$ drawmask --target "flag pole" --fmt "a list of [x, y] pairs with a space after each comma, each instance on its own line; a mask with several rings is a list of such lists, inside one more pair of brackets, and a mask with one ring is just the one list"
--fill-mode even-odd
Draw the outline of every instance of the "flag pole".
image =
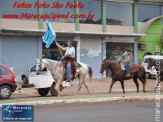
[[[62, 57], [63, 57], [63, 55], [61, 49], [60, 50], [59, 46], [57, 46]], [[56, 37], [55, 39], [56, 44], [57, 42]]]

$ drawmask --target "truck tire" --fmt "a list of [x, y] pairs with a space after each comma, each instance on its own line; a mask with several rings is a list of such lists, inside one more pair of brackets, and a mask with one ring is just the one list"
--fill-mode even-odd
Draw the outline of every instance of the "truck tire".
[[0, 87], [0, 99], [6, 99], [10, 98], [10, 97], [12, 93], [12, 88], [11, 90], [10, 86], [6, 85], [4, 85]]
[[151, 78], [151, 74], [148, 72], [146, 72], [145, 75], [146, 79], [150, 79]]
[[53, 83], [53, 84], [50, 88], [50, 92], [52, 95], [53, 96], [58, 96], [58, 93], [55, 89], [55, 83]]
[[23, 84], [28, 84], [29, 82], [26, 77], [27, 76], [23, 76], [23, 79], [22, 77]]
[[38, 91], [39, 95], [44, 96], [46, 96], [49, 92], [49, 88], [39, 88]]

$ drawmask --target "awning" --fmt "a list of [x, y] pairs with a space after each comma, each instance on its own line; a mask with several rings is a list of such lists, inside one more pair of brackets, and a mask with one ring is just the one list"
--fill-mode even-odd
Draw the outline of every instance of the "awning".
[[[57, 35], [62, 36], [88, 36], [103, 37], [128, 37], [137, 38], [145, 36], [145, 34], [135, 33], [116, 33], [100, 32], [89, 32], [73, 31], [55, 31]], [[0, 34], [11, 35], [28, 35], [39, 36], [43, 36], [45, 32], [45, 30], [37, 29], [21, 29], [5, 28], [0, 28]]]

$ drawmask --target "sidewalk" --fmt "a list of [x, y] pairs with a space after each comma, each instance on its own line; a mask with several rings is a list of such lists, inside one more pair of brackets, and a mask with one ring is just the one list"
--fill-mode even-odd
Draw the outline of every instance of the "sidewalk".
[[[40, 96], [34, 88], [25, 88], [21, 90], [21, 92], [20, 94], [17, 90], [16, 92], [12, 94], [11, 98], [6, 100], [1, 100], [0, 103], [0, 107], [4, 104], [26, 104], [39, 105], [48, 104], [63, 103], [67, 103], [86, 102], [113, 102], [120, 101], [118, 102], [125, 101], [145, 100], [150, 100], [154, 101], [156, 93], [154, 93], [155, 85], [155, 79], [149, 79], [148, 78], [146, 87], [147, 93], [143, 93], [142, 90], [142, 85], [139, 81], [140, 89], [140, 94], [136, 93], [136, 87], [133, 81], [132, 80], [124, 81], [126, 93], [125, 95], [122, 94], [122, 90], [121, 87], [120, 82], [115, 83], [114, 87], [113, 85], [112, 94], [108, 96], [108, 92], [111, 81], [111, 79], [93, 79], [93, 80], [90, 85], [87, 81], [88, 85], [89, 84], [90, 91], [92, 95], [88, 96], [86, 90], [84, 86], [82, 88], [79, 94], [79, 96], [75, 96], [78, 86], [78, 80], [76, 80], [70, 83], [71, 84], [74, 86], [66, 88], [63, 90], [64, 96], [62, 97], [55, 97], [50, 94], [50, 93], [45, 97], [40, 97]], [[163, 89], [161, 86], [161, 91], [160, 98], [162, 102], [163, 99]], [[163, 86], [163, 83], [160, 85]]]
[[[92, 95], [99, 94], [108, 94], [109, 88], [110, 88], [111, 78], [106, 78], [108, 79], [93, 79], [93, 80], [89, 85], [89, 81], [87, 81], [87, 83], [89, 87], [90, 91]], [[21, 96], [19, 97], [28, 96], [40, 96], [34, 88], [23, 88], [20, 95], [18, 91], [15, 91], [11, 97], [12, 99], [12, 97]], [[77, 90], [79, 81], [77, 80], [74, 81], [69, 83], [72, 85], [71, 87], [64, 88], [63, 92], [65, 96], [74, 96]], [[126, 80], [125, 82], [124, 80], [124, 85], [126, 92], [126, 94], [131, 92], [136, 93], [136, 87], [133, 81], [134, 80]], [[150, 92], [154, 92], [155, 86], [155, 79], [147, 79], [146, 90], [148, 94], [149, 90]], [[118, 80], [114, 85], [112, 89], [112, 94], [117, 93], [121, 94], [122, 92], [121, 84]], [[85, 87], [83, 85], [79, 93], [79, 95], [88, 95]], [[142, 93], [142, 84], [140, 81], [139, 84], [140, 93]], [[161, 87], [161, 91], [162, 92], [163, 92], [163, 88]], [[162, 86], [163, 86], [163, 82], [161, 82], [161, 85]], [[51, 96], [50, 92], [48, 95], [49, 96]]]

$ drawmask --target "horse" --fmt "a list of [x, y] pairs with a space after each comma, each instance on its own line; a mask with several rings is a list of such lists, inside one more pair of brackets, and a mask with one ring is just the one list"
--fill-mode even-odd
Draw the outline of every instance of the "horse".
[[[101, 66], [100, 73], [102, 73], [105, 71], [103, 70], [109, 69], [111, 71], [112, 75], [112, 80], [109, 91], [109, 94], [111, 94], [112, 90], [112, 88], [114, 84], [116, 81], [120, 81], [123, 92], [123, 94], [125, 94], [124, 83], [125, 78], [126, 80], [125, 75], [126, 75], [125, 70], [122, 70], [121, 68], [121, 64], [117, 62], [112, 62], [114, 61], [104, 59], [102, 62]], [[146, 83], [145, 72], [144, 66], [143, 68], [141, 65], [133, 64], [137, 66], [138, 70], [137, 72], [133, 72], [133, 73], [132, 77], [135, 84], [137, 88], [137, 93], [139, 93], [139, 84], [137, 80], [138, 77], [141, 82], [142, 82], [143, 86], [143, 90], [144, 94], [146, 92], [145, 87]]]
[[[51, 72], [53, 78], [55, 82], [54, 89], [52, 90], [56, 90], [56, 91], [58, 94], [58, 96], [63, 96], [63, 94], [61, 88], [60, 88], [62, 83], [64, 80], [65, 75], [66, 71], [65, 69], [62, 61], [57, 61], [49, 59], [37, 59], [38, 62], [41, 62], [40, 66], [41, 70], [41, 71], [45, 68], [49, 69]], [[88, 87], [85, 81], [85, 79], [88, 73], [89, 75], [89, 82], [93, 81], [92, 80], [93, 75], [92, 68], [83, 63], [79, 63], [81, 67], [76, 67], [76, 71], [75, 78], [77, 78], [78, 76], [79, 80], [78, 88], [76, 94], [77, 95], [78, 95], [80, 90], [82, 87], [83, 84], [87, 90], [89, 96], [90, 94], [90, 92]]]
[[157, 75], [159, 79], [158, 80], [155, 90], [155, 92], [162, 80], [163, 83], [163, 62], [158, 61], [160, 62], [157, 64], [156, 60], [152, 59], [154, 58], [149, 58], [148, 60], [148, 64], [147, 69], [149, 69], [147, 70], [152, 69], [153, 65], [154, 66], [157, 72]]
[[[163, 62], [161, 61], [160, 63], [160, 60], [158, 64], [156, 64], [156, 60], [152, 58], [149, 58], [148, 60], [148, 64], [147, 69], [152, 69], [153, 65], [155, 67], [156, 71], [160, 71], [163, 70]], [[158, 68], [158, 66], [159, 66], [159, 67]]]

